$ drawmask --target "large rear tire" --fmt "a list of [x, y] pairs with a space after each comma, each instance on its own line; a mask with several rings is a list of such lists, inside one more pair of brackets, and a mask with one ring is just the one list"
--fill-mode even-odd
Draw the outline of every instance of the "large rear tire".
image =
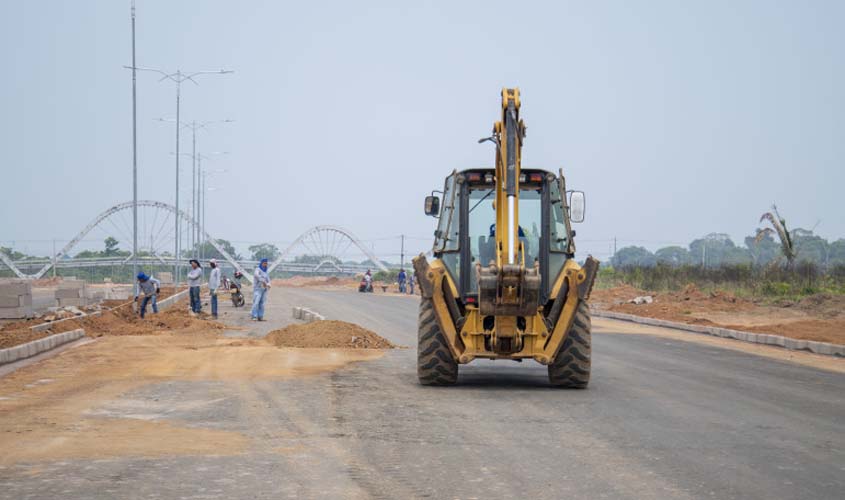
[[445, 337], [440, 328], [436, 318], [432, 298], [422, 298], [420, 303], [418, 327], [418, 378], [421, 385], [432, 385], [439, 386], [456, 384], [458, 376], [458, 364], [452, 356]]
[[558, 354], [553, 362], [548, 365], [548, 375], [551, 384], [559, 387], [585, 389], [589, 383], [591, 367], [591, 318], [588, 304], [584, 301], [579, 301], [573, 324]]

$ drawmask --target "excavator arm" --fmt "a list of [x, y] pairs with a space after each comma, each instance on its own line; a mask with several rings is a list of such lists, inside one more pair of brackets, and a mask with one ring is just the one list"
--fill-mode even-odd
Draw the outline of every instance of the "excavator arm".
[[[479, 261], [476, 265], [479, 294], [479, 307], [481, 314], [498, 317], [511, 316], [530, 316], [536, 313], [540, 295], [539, 263], [526, 264], [524, 250], [519, 239], [519, 205], [521, 165], [521, 149], [525, 133], [525, 126], [519, 117], [520, 102], [518, 89], [502, 89], [501, 120], [494, 124], [492, 137], [497, 146], [496, 151], [495, 187], [496, 195], [495, 249], [496, 256], [495, 263], [483, 267]], [[500, 336], [509, 337], [516, 334], [515, 329], [508, 326], [502, 321], [501, 329], [496, 329]]]

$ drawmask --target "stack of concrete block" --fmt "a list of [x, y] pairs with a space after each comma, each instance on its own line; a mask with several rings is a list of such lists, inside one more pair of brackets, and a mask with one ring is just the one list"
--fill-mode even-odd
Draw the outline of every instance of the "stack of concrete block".
[[56, 291], [55, 295], [58, 307], [73, 306], [79, 307], [87, 305], [87, 287], [85, 281], [81, 280], [63, 280]]
[[161, 272], [156, 275], [156, 278], [163, 284], [172, 284], [173, 282], [173, 276], [172, 272]]
[[32, 286], [30, 281], [26, 280], [3, 280], [0, 284], [0, 319], [12, 319], [29, 318], [34, 317], [32, 303]]
[[321, 321], [325, 320], [325, 317], [318, 313], [307, 308], [301, 307], [294, 307], [292, 311], [294, 319], [299, 319], [307, 323], [317, 321]]

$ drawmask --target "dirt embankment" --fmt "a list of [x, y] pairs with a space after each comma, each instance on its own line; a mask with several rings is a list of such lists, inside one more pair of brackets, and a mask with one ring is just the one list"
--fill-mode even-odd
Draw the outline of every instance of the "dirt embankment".
[[[303, 288], [315, 288], [329, 290], [357, 290], [361, 281], [360, 275], [357, 277], [346, 277], [342, 278], [334, 277], [315, 277], [295, 276], [288, 278], [272, 280], [273, 286]], [[409, 295], [399, 293], [398, 283], [394, 282], [375, 281], [373, 285], [374, 293], [380, 294], [401, 295]], [[419, 289], [415, 288], [416, 295], [419, 295]]]
[[[792, 338], [845, 344], [845, 296], [826, 294], [809, 296], [797, 301], [782, 300], [771, 303], [737, 297], [728, 292], [718, 291], [704, 293], [692, 284], [677, 292], [659, 293], [642, 290], [624, 285], [604, 290], [595, 290], [592, 295], [591, 302], [595, 308], [636, 315], [686, 323], [716, 326], [754, 332], [780, 335]], [[654, 300], [650, 303], [635, 304], [630, 302], [634, 297], [651, 296]]]
[[359, 280], [354, 278], [322, 277], [293, 276], [288, 278], [280, 279], [272, 279], [272, 286], [289, 287], [339, 287], [348, 288], [352, 286], [357, 286]]
[[111, 309], [104, 309], [98, 316], [89, 316], [52, 323], [50, 329], [42, 332], [31, 331], [30, 327], [44, 323], [43, 319], [26, 320], [7, 324], [0, 330], [0, 349], [11, 347], [42, 338], [57, 333], [83, 328], [88, 337], [98, 337], [106, 335], [155, 335], [170, 332], [188, 333], [221, 330], [225, 328], [223, 324], [209, 319], [205, 313], [193, 318], [187, 311], [187, 302], [154, 315], [149, 309], [145, 318], [141, 319], [132, 309], [131, 305], [124, 302], [122, 306]]
[[294, 324], [281, 329], [270, 332], [266, 338], [270, 343], [280, 347], [311, 348], [369, 349], [391, 349], [397, 346], [369, 330], [354, 324], [341, 321], [326, 320], [302, 324]]

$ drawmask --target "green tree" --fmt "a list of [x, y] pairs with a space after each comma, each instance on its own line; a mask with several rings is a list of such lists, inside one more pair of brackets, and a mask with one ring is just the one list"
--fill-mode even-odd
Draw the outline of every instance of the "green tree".
[[267, 243], [263, 243], [261, 244], [249, 246], [248, 249], [252, 254], [251, 259], [257, 261], [266, 258], [270, 260], [271, 262], [276, 260], [280, 254], [280, 250], [275, 245]]
[[[199, 251], [195, 254], [193, 250], [183, 256], [187, 258], [193, 258], [193, 255], [200, 255], [204, 259], [209, 259], [213, 258], [218, 259], [222, 259], [226, 258], [209, 242], [208, 241], [195, 245], [195, 249]], [[239, 260], [241, 257], [237, 252], [233, 245], [228, 240], [222, 239], [217, 239], [216, 242], [231, 256], [235, 259]]]
[[705, 266], [712, 267], [719, 266], [723, 264], [747, 264], [751, 262], [752, 258], [747, 249], [737, 247], [728, 235], [724, 233], [711, 233], [701, 238], [689, 243], [691, 260], [697, 264], [704, 263]]
[[119, 241], [113, 237], [109, 235], [104, 241], [105, 250], [102, 255], [106, 257], [114, 256], [119, 254], [118, 245], [119, 247]]
[[692, 259], [688, 250], [679, 246], [671, 246], [662, 248], [656, 251], [654, 255], [657, 263], [661, 263], [676, 266], [686, 265], [692, 263]]
[[656, 257], [649, 251], [642, 247], [629, 246], [619, 249], [611, 259], [611, 263], [614, 268], [639, 267], [653, 267], [656, 263]]
[[341, 260], [335, 257], [331, 256], [324, 256], [309, 254], [299, 255], [294, 258], [294, 262], [299, 263], [303, 263], [312, 264], [316, 265], [325, 260], [329, 260], [338, 264], [342, 264]]
[[795, 248], [796, 260], [800, 262], [811, 262], [820, 265], [826, 265], [828, 260], [828, 242], [824, 239], [816, 235], [811, 231], [797, 228], [791, 232]]
[[845, 265], [845, 239], [839, 239], [829, 244], [828, 249], [828, 261], [830, 265]]
[[753, 264], [757, 266], [765, 266], [781, 257], [781, 246], [776, 242], [771, 234], [758, 228], [755, 236], [749, 236], [744, 239], [745, 244], [751, 257]]
[[7, 247], [0, 247], [0, 252], [1, 252], [14, 261], [23, 260], [31, 257], [23, 253], [19, 252]]
[[767, 212], [761, 215], [760, 222], [766, 220], [771, 224], [772, 228], [764, 228], [758, 231], [758, 239], [763, 233], [768, 234], [776, 233], [781, 243], [782, 254], [787, 259], [787, 266], [791, 267], [796, 256], [796, 251], [791, 233], [787, 228], [785, 219], [781, 217], [775, 205], [772, 205], [773, 212]]

